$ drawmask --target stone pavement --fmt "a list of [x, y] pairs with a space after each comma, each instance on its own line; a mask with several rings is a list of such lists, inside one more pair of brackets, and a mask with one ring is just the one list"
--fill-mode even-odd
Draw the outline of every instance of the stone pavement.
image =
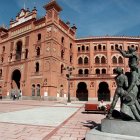
[[[106, 117], [102, 114], [96, 114], [92, 112], [88, 113], [84, 111], [84, 107], [86, 102], [81, 102], [73, 101], [71, 105], [67, 106], [65, 101], [40, 101], [18, 100], [15, 101], [11, 100], [3, 100], [1, 101], [0, 102], [0, 140], [84, 140], [85, 138], [85, 133], [91, 129], [97, 126], [101, 123], [101, 119], [105, 118]], [[95, 101], [91, 102], [94, 103], [98, 103]]]

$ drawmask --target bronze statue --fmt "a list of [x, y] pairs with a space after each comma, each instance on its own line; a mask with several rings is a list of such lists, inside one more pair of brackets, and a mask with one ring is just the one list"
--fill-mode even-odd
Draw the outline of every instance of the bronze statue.
[[124, 75], [123, 74], [122, 68], [121, 67], [117, 67], [115, 70], [118, 75], [115, 77], [116, 85], [117, 85], [117, 89], [116, 89], [112, 104], [111, 105], [110, 109], [108, 113], [107, 118], [111, 119], [112, 118], [112, 114], [113, 110], [114, 109], [117, 102], [120, 96], [121, 99], [125, 94], [124, 88], [127, 88], [128, 86], [128, 81], [126, 76]]
[[134, 51], [136, 51], [135, 48], [132, 47], [128, 49], [130, 50], [128, 51], [123, 52], [121, 49], [117, 48], [115, 49], [118, 50], [124, 57], [129, 58], [129, 63], [130, 71], [127, 76], [126, 78], [126, 76], [122, 74], [122, 70], [121, 67], [117, 67], [116, 70], [117, 74], [118, 74], [115, 78], [117, 86], [117, 89], [116, 89], [112, 104], [107, 116], [108, 119], [113, 119], [112, 114], [112, 112], [117, 102], [119, 97], [121, 98], [121, 113], [122, 119], [128, 120], [135, 120], [140, 121], [140, 106], [138, 102], [137, 95], [138, 97], [138, 87], [140, 84], [139, 79], [140, 81], [140, 76], [139, 61], [139, 57], [137, 53]]

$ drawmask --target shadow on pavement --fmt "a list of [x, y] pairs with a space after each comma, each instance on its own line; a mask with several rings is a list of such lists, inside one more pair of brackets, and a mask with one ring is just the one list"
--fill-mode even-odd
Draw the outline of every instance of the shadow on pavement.
[[89, 120], [85, 123], [84, 122], [80, 122], [83, 123], [84, 128], [85, 127], [87, 127], [91, 129], [95, 128], [97, 130], [101, 131], [101, 124], [99, 124], [93, 121]]

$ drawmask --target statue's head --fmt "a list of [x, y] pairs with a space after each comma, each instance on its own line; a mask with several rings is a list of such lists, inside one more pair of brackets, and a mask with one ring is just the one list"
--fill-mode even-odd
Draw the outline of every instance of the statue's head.
[[129, 48], [129, 53], [135, 52], [137, 50], [133, 47]]
[[119, 74], [123, 73], [123, 70], [119, 65], [115, 70], [117, 74]]

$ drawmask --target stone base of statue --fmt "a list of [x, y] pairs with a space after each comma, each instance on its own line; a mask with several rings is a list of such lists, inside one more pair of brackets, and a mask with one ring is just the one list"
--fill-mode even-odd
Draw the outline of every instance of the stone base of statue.
[[101, 127], [95, 128], [87, 132], [85, 136], [85, 140], [115, 140], [140, 140], [140, 122], [134, 121], [125, 121], [117, 119], [111, 120], [107, 119], [103, 119], [101, 123]]

